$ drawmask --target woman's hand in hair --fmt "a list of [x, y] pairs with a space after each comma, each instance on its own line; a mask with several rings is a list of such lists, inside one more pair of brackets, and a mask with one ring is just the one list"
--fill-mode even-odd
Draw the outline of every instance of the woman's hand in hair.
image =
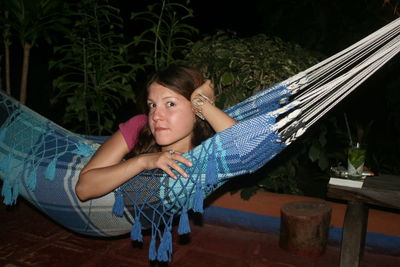
[[194, 91], [191, 96], [192, 109], [196, 116], [203, 120], [206, 120], [211, 126], [215, 132], [219, 132], [223, 131], [237, 123], [236, 120], [231, 117], [219, 108], [214, 104], [215, 100], [214, 91], [211, 84], [211, 80], [207, 80], [205, 83]]
[[206, 80], [202, 85], [194, 90], [191, 96], [191, 101], [193, 101], [193, 100], [197, 95], [202, 94], [204, 95], [214, 102], [215, 102], [215, 98], [214, 91], [212, 84], [210, 80]]
[[150, 170], [158, 168], [161, 169], [168, 174], [168, 175], [176, 180], [177, 176], [173, 172], [173, 170], [177, 171], [181, 175], [187, 178], [188, 174], [179, 166], [178, 162], [179, 162], [191, 168], [192, 164], [188, 159], [184, 157], [178, 152], [171, 153], [169, 152], [157, 152], [155, 153], [149, 153], [141, 154], [137, 156], [138, 163], [141, 165], [144, 170]]

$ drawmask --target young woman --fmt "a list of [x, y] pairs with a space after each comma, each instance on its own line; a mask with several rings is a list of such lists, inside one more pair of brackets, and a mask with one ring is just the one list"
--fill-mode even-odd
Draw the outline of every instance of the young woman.
[[[149, 82], [147, 88], [147, 115], [136, 115], [128, 121], [119, 125], [119, 130], [104, 142], [81, 172], [76, 188], [76, 193], [79, 199], [83, 201], [104, 195], [110, 192], [144, 170], [160, 168], [172, 177], [177, 178], [172, 171], [172, 168], [184, 177], [188, 176], [177, 163], [178, 162], [190, 167], [192, 163], [180, 154], [190, 150], [198, 145], [212, 134], [212, 130], [216, 132], [223, 131], [237, 122], [214, 105], [214, 93], [210, 81], [205, 79], [199, 71], [190, 67], [182, 66], [171, 66], [156, 73]], [[122, 160], [128, 155], [128, 160]]]

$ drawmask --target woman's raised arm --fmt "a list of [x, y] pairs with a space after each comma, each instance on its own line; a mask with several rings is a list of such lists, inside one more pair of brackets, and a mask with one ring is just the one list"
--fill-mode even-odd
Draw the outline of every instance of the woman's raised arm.
[[214, 91], [211, 84], [211, 80], [207, 80], [203, 85], [198, 88], [192, 93], [191, 98], [193, 109], [196, 115], [203, 119], [207, 120], [215, 132], [220, 132], [232, 126], [238, 122], [223, 111], [214, 105]]

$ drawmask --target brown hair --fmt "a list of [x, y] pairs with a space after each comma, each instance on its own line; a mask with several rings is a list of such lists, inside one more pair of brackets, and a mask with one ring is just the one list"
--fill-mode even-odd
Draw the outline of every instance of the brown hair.
[[[202, 85], [205, 81], [205, 79], [200, 71], [192, 67], [176, 65], [173, 65], [160, 70], [152, 75], [146, 86], [146, 92], [151, 84], [155, 82], [170, 89], [183, 96], [190, 101], [190, 97], [194, 90]], [[161, 147], [156, 143], [154, 138], [147, 123], [140, 133], [138, 139], [137, 143], [129, 155], [132, 157], [139, 154], [157, 152], [161, 151]], [[196, 146], [213, 134], [213, 131], [208, 122], [202, 120], [196, 116], [196, 120], [193, 131], [192, 145]], [[148, 113], [148, 109], [146, 106], [146, 113]]]

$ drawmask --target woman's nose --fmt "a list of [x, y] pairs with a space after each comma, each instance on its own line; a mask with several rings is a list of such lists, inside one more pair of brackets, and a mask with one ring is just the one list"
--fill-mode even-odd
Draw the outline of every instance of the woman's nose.
[[155, 108], [154, 109], [152, 113], [152, 119], [155, 121], [162, 120], [164, 116], [164, 113], [161, 108], [157, 107]]

